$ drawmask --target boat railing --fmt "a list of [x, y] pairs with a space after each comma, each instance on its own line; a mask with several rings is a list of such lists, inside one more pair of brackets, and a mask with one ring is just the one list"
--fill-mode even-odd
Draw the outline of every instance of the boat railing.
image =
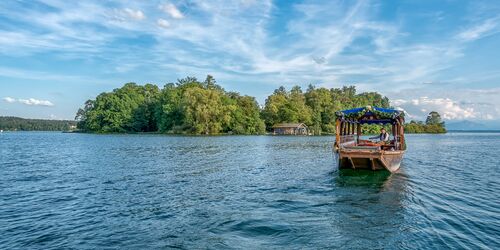
[[397, 135], [399, 136], [395, 136], [394, 141], [394, 149], [396, 150], [400, 150], [402, 148], [401, 143], [401, 136]]
[[350, 135], [344, 135], [340, 136], [338, 145], [339, 145], [340, 148], [342, 148], [350, 146], [354, 146], [356, 143], [357, 139], [357, 135], [356, 134], [352, 134]]

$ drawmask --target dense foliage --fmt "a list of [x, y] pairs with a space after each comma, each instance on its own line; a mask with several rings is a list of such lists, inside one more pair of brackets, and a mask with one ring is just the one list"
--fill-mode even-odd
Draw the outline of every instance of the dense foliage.
[[54, 120], [32, 119], [27, 119], [16, 117], [0, 117], [0, 129], [7, 131], [16, 131], [14, 130], [23, 131], [65, 131], [69, 130], [76, 125], [76, 121], [58, 120]]
[[426, 119], [426, 122], [424, 122], [428, 125], [442, 125], [444, 128], [444, 122], [442, 122], [441, 117], [439, 113], [435, 111], [433, 111], [429, 113]]
[[[216, 83], [215, 79], [210, 75], [202, 82], [192, 77], [181, 79], [176, 83], [168, 83], [161, 89], [151, 83], [141, 86], [134, 83], [127, 83], [122, 87], [109, 92], [98, 95], [95, 100], [88, 100], [83, 107], [77, 113], [78, 128], [83, 131], [104, 133], [113, 132], [153, 132], [168, 133], [213, 134], [229, 133], [236, 134], [263, 134], [266, 130], [270, 131], [273, 125], [280, 123], [305, 123], [313, 134], [326, 134], [335, 133], [335, 111], [357, 107], [374, 106], [384, 108], [390, 108], [389, 99], [375, 92], [369, 92], [357, 94], [354, 86], [338, 88], [317, 88], [310, 85], [305, 93], [298, 85], [288, 91], [283, 87], [279, 87], [266, 99], [264, 107], [260, 109], [254, 97], [243, 96], [238, 93], [226, 91]], [[440, 131], [440, 122], [434, 113], [429, 124], [411, 122], [406, 130], [411, 133]], [[373, 134], [379, 132], [380, 126], [376, 125], [365, 125], [363, 129], [363, 134]]]
[[84, 108], [79, 110], [77, 114], [78, 126], [82, 131], [101, 132], [152, 132], [175, 133], [206, 134], [232, 133], [237, 134], [264, 134], [264, 124], [260, 116], [258, 104], [253, 97], [245, 96], [232, 92], [227, 92], [219, 86], [211, 76], [207, 76], [205, 82], [199, 82], [196, 78], [188, 77], [175, 83], [166, 84], [163, 89], [159, 89], [156, 85], [148, 84], [141, 86], [129, 82], [124, 86], [109, 93], [102, 93], [94, 100], [88, 100], [85, 104]]
[[[405, 124], [405, 133], [447, 133], [444, 122], [441, 122], [441, 119], [437, 120], [429, 119], [429, 116], [426, 121], [426, 123], [424, 123], [420, 121], [413, 121], [413, 120], [409, 123]], [[438, 112], [433, 111], [428, 115], [431, 116], [431, 114], [439, 116]]]
[[357, 94], [354, 86], [326, 89], [328, 88], [316, 88], [310, 85], [305, 93], [297, 86], [293, 87], [289, 92], [283, 87], [276, 89], [272, 95], [267, 98], [262, 115], [269, 130], [275, 123], [290, 122], [302, 122], [309, 126], [310, 131], [315, 134], [335, 133], [335, 111], [359, 107], [364, 107], [368, 105], [386, 108], [389, 108], [389, 99], [375, 92], [369, 92]]

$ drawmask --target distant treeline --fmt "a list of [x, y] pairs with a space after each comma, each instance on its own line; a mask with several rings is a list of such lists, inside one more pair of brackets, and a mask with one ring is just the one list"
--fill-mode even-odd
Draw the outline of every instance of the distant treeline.
[[421, 121], [413, 121], [413, 120], [406, 124], [405, 125], [405, 132], [408, 133], [446, 133], [445, 123], [442, 121], [440, 116], [438, 112], [434, 111], [430, 112], [426, 119], [425, 123]]
[[66, 131], [71, 129], [71, 126], [76, 126], [76, 122], [67, 120], [55, 120], [33, 119], [27, 119], [16, 117], [0, 117], [0, 129], [7, 131], [16, 131], [14, 130], [21, 131]]
[[[147, 132], [201, 134], [261, 134], [271, 130], [274, 124], [288, 122], [304, 122], [314, 134], [324, 134], [335, 133], [335, 111], [345, 109], [370, 105], [386, 108], [390, 107], [389, 99], [375, 92], [369, 92], [357, 94], [354, 86], [338, 88], [315, 88], [311, 84], [305, 92], [298, 86], [293, 87], [289, 92], [283, 87], [279, 87], [266, 100], [264, 107], [260, 108], [254, 97], [226, 91], [216, 83], [215, 79], [210, 75], [202, 82], [192, 77], [181, 79], [174, 83], [168, 83], [161, 90], [157, 85], [147, 84], [143, 86], [132, 83], [126, 83], [123, 87], [115, 89], [111, 92], [102, 93], [93, 100], [86, 101], [84, 107], [78, 110], [76, 117], [79, 129], [86, 132], [110, 133], [117, 132]], [[369, 133], [377, 131], [377, 126], [367, 126], [362, 133]]]
[[409, 123], [405, 124], [405, 133], [446, 133], [447, 131], [444, 125], [436, 124], [426, 124], [420, 121], [416, 122], [417, 121], [412, 121]]

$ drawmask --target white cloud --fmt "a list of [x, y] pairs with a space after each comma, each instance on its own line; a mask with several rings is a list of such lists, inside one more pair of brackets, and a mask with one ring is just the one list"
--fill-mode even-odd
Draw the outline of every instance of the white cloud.
[[168, 28], [170, 27], [170, 23], [167, 20], [163, 19], [158, 19], [157, 21], [157, 25], [162, 28]]
[[170, 3], [167, 3], [160, 6], [160, 9], [171, 16], [171, 17], [176, 19], [180, 19], [184, 18], [184, 16], [180, 10], [174, 5]]
[[404, 110], [409, 114], [409, 118], [418, 119], [423, 119], [427, 116], [427, 112], [436, 111], [441, 114], [441, 117], [446, 120], [459, 120], [466, 119], [477, 118], [481, 115], [471, 107], [465, 107], [456, 102], [449, 98], [431, 98], [425, 96], [414, 99], [408, 100], [400, 99], [396, 99], [391, 101], [391, 105], [396, 106]]
[[26, 105], [35, 106], [53, 106], [55, 105], [51, 102], [47, 100], [41, 100], [33, 98], [25, 99], [17, 99], [9, 97], [4, 97], [3, 100], [9, 103], [14, 103], [16, 102], [21, 103]]
[[40, 100], [32, 98], [28, 98], [30, 99], [18, 99], [18, 102], [28, 105], [39, 106], [53, 106], [55, 105], [51, 102], [47, 100]]
[[146, 18], [144, 14], [141, 10], [135, 10], [128, 8], [126, 8], [123, 10], [126, 15], [131, 18], [135, 20], [142, 20]]
[[3, 100], [9, 103], [13, 103], [17, 101], [13, 98], [9, 97], [4, 97]]
[[472, 41], [480, 38], [486, 35], [496, 28], [498, 25], [496, 20], [494, 19], [490, 19], [486, 20], [482, 23], [478, 25], [469, 28], [461, 32], [457, 35], [458, 38], [465, 41]]
[[423, 120], [430, 111], [438, 111], [442, 116], [446, 113], [447, 120], [459, 120], [463, 119], [486, 120], [498, 119], [500, 116], [500, 99], [496, 97], [500, 96], [500, 88], [496, 87], [471, 89], [469, 84], [462, 86], [457, 86], [456, 84], [448, 83], [434, 84], [433, 82], [432, 87], [428, 86], [422, 86], [419, 88], [403, 89], [395, 92], [386, 92], [385, 94], [390, 98], [392, 106], [397, 107], [398, 106], [403, 108], [410, 114], [407, 119]]

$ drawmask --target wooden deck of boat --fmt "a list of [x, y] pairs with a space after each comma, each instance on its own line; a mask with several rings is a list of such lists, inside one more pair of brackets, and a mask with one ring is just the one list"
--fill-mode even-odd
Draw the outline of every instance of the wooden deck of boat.
[[348, 148], [338, 149], [338, 164], [339, 168], [365, 169], [378, 170], [383, 170], [385, 169], [391, 172], [394, 172], [398, 170], [400, 166], [404, 152], [406, 152], [402, 150], [392, 151], [373, 149]]

